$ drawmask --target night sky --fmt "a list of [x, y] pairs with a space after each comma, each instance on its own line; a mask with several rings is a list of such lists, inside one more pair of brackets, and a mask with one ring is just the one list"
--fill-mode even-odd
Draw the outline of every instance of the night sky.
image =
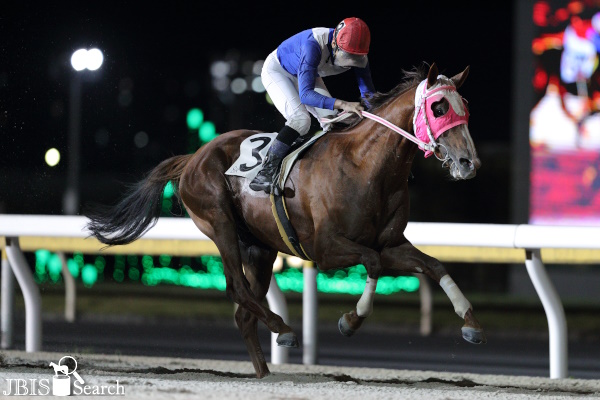
[[[164, 158], [189, 151], [193, 145], [185, 121], [186, 112], [193, 107], [202, 108], [206, 119], [214, 122], [219, 133], [239, 128], [277, 131], [284, 122], [274, 106], [267, 104], [264, 94], [246, 92], [240, 95], [218, 96], [211, 84], [210, 64], [218, 60], [237, 57], [240, 63], [264, 59], [281, 41], [303, 29], [322, 26], [333, 27], [345, 17], [356, 16], [365, 20], [370, 27], [372, 40], [369, 57], [375, 86], [378, 91], [386, 92], [402, 81], [402, 70], [426, 63], [436, 62], [441, 72], [451, 76], [471, 65], [471, 73], [460, 93], [469, 100], [471, 113], [470, 130], [486, 166], [485, 154], [494, 148], [509, 149], [513, 19], [511, 2], [428, 2], [353, 2], [333, 1], [311, 4], [304, 2], [225, 2], [187, 1], [150, 6], [151, 2], [87, 5], [74, 7], [41, 5], [0, 17], [0, 126], [2, 138], [0, 213], [61, 213], [59, 192], [63, 190], [66, 171], [70, 81], [75, 73], [70, 66], [70, 53], [81, 47], [99, 47], [104, 53], [104, 63], [98, 71], [84, 73], [82, 88], [82, 188], [84, 200], [111, 201], [121, 195], [116, 182], [137, 180]], [[474, 179], [480, 183], [449, 183], [446, 174], [431, 160], [415, 162], [417, 178], [435, 171], [431, 181], [444, 186], [457, 184], [456, 193], [482, 192], [488, 189], [481, 180], [497, 180], [491, 169]], [[324, 79], [332, 95], [347, 100], [355, 100], [360, 96], [352, 73]], [[51, 146], [60, 150], [63, 160], [52, 169], [44, 163], [44, 154]], [[504, 222], [509, 204], [503, 204], [497, 215], [492, 222]], [[478, 220], [459, 210], [447, 220]], [[145, 131], [148, 142], [143, 147], [136, 146], [135, 137]], [[509, 170], [498, 172], [508, 187]], [[464, 208], [472, 208], [473, 203], [463, 202]], [[99, 189], [111, 186], [114, 190]]]

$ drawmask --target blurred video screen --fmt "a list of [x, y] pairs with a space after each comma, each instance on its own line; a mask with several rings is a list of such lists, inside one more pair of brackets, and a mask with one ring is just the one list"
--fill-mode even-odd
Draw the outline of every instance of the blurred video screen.
[[536, 66], [532, 82], [535, 93], [535, 104], [530, 114], [530, 129], [529, 133], [531, 157], [530, 189], [530, 224], [600, 225], [600, 77], [599, 64], [600, 42], [600, 1], [564, 1], [536, 1], [533, 6], [534, 38], [531, 45]]

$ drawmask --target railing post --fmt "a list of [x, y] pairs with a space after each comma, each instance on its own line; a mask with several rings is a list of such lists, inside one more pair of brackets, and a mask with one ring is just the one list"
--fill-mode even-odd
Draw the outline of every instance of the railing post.
[[549, 335], [550, 379], [556, 379], [567, 378], [568, 372], [568, 337], [566, 320], [564, 310], [559, 296], [546, 271], [542, 262], [540, 249], [526, 250], [526, 267], [531, 280], [542, 303], [548, 320]]
[[312, 261], [305, 261], [303, 265], [303, 278], [304, 282], [303, 289], [303, 364], [310, 365], [316, 365], [318, 358], [318, 343], [317, 326], [318, 322], [317, 277], [317, 269]]
[[10, 349], [13, 345], [14, 317], [14, 304], [15, 282], [15, 277], [8, 262], [6, 250], [2, 250], [1, 261], [1, 274], [2, 279], [1, 283], [0, 316], [1, 328], [0, 326], [1, 335], [0, 348], [5, 349]]
[[25, 304], [26, 324], [26, 331], [25, 346], [27, 352], [35, 352], [41, 350], [42, 334], [41, 307], [41, 299], [39, 289], [33, 278], [32, 273], [24, 256], [20, 248], [18, 238], [11, 237], [6, 239], [6, 250], [9, 262], [23, 294]]
[[68, 322], [74, 322], [76, 318], [76, 285], [75, 280], [73, 276], [68, 268], [68, 264], [64, 253], [59, 251], [58, 255], [61, 261], [62, 267], [62, 274], [65, 285], [65, 320]]
[[[268, 292], [266, 297], [270, 308], [274, 313], [279, 315], [283, 319], [286, 324], [289, 324], [288, 311], [286, 299], [278, 285], [273, 274], [272, 276]], [[288, 363], [289, 353], [289, 349], [287, 348], [278, 346], [276, 341], [278, 334], [274, 333], [271, 333], [271, 364], [283, 364]]]
[[433, 303], [431, 286], [425, 275], [418, 273], [420, 274], [414, 274], [419, 280], [419, 286], [420, 308], [421, 313], [420, 326], [420, 332], [422, 336], [429, 336], [432, 331], [432, 313]]

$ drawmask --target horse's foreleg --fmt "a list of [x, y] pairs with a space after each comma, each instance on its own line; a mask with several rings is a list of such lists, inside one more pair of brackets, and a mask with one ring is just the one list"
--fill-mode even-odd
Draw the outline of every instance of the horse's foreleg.
[[437, 282], [442, 288], [449, 298], [453, 305], [456, 313], [465, 320], [465, 324], [462, 329], [463, 338], [469, 342], [478, 344], [486, 342], [486, 338], [483, 330], [473, 314], [472, 305], [466, 298], [443, 266], [438, 260], [423, 253], [414, 247], [409, 241], [399, 246], [385, 249], [381, 252], [381, 260], [383, 267], [387, 270], [399, 272], [424, 273]]
[[355, 243], [343, 237], [328, 237], [326, 242], [328, 247], [319, 263], [320, 268], [324, 270], [338, 268], [341, 266], [349, 266], [362, 264], [366, 267], [368, 275], [364, 291], [357, 304], [356, 308], [350, 312], [343, 315], [338, 322], [338, 327], [341, 333], [345, 336], [352, 336], [359, 329], [363, 322], [373, 312], [373, 303], [378, 279], [382, 271], [382, 267], [379, 254], [375, 251], [371, 249]]
[[378, 279], [369, 277], [367, 277], [365, 288], [359, 300], [355, 309], [350, 312], [343, 315], [338, 322], [338, 327], [341, 333], [345, 336], [350, 337], [359, 329], [363, 322], [373, 311], [373, 303]]

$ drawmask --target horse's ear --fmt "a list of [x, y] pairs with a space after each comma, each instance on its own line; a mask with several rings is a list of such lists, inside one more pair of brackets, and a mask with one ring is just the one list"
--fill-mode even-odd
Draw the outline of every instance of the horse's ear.
[[429, 88], [434, 85], [437, 80], [437, 76], [439, 75], [439, 72], [436, 64], [434, 62], [430, 67], [427, 77], [427, 88]]
[[470, 66], [467, 66], [464, 71], [458, 74], [451, 78], [457, 89], [461, 87], [469, 74]]

